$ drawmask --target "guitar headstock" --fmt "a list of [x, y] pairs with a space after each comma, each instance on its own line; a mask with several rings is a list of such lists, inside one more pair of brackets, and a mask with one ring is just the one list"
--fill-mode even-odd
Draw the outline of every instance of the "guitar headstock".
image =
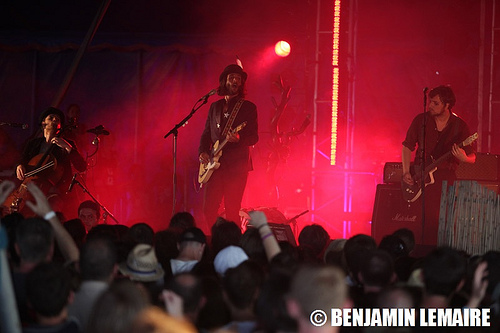
[[477, 132], [475, 133], [474, 134], [470, 136], [462, 142], [462, 146], [467, 146], [471, 144], [476, 140], [477, 140], [478, 136], [478, 134]]

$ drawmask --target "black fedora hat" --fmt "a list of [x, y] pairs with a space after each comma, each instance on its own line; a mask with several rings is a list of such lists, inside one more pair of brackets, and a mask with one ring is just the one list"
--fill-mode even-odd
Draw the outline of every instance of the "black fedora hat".
[[46, 117], [51, 114], [57, 115], [59, 117], [61, 124], [61, 126], [63, 126], [65, 122], [65, 117], [64, 113], [60, 110], [56, 108], [52, 107], [50, 107], [45, 110], [42, 113], [39, 118], [39, 123], [41, 124]]
[[231, 64], [225, 67], [225, 68], [220, 75], [219, 80], [220, 81], [225, 81], [226, 76], [233, 73], [240, 74], [242, 77], [243, 81], [246, 81], [248, 76], [246, 72], [243, 71], [242, 67], [236, 64]]

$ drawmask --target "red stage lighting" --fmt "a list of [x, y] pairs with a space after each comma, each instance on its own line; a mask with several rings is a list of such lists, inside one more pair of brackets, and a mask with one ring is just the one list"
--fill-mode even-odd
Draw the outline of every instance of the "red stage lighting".
[[285, 41], [282, 40], [282, 41], [277, 42], [275, 46], [275, 54], [281, 57], [286, 57], [290, 54], [291, 48], [289, 43]]

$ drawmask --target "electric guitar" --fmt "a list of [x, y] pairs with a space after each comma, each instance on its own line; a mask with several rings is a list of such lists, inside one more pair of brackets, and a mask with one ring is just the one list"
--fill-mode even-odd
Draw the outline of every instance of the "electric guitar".
[[[432, 184], [435, 182], [433, 174], [437, 169], [437, 166], [445, 160], [452, 154], [451, 150], [440, 157], [425, 168], [424, 172], [417, 173], [413, 176], [414, 182], [413, 186], [408, 184], [402, 180], [401, 182], [403, 198], [408, 202], [413, 202], [417, 200], [420, 196], [422, 192], [422, 186], [421, 184], [422, 178], [426, 186]], [[462, 148], [471, 144], [478, 138], [477, 132], [472, 135], [459, 144], [459, 147]]]
[[[228, 142], [227, 136], [220, 144], [218, 139], [213, 145], [211, 155], [210, 162], [206, 164], [200, 163], [198, 181], [201, 185], [207, 183], [214, 171], [220, 167], [220, 163], [219, 160], [222, 155], [222, 149]], [[246, 126], [247, 122], [245, 121], [232, 130], [230, 131], [234, 134], [238, 132]]]

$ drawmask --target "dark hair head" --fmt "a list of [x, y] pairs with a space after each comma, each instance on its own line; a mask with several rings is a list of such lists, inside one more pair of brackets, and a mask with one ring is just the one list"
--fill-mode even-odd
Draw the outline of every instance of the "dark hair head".
[[86, 234], [86, 230], [85, 226], [81, 220], [81, 219], [77, 218], [66, 221], [63, 225], [64, 227], [68, 232], [71, 236], [75, 242], [78, 248], [81, 248], [83, 244], [85, 241]]
[[41, 124], [46, 117], [52, 114], [56, 115], [59, 117], [61, 125], [62, 127], [65, 123], [65, 117], [64, 113], [60, 110], [56, 108], [52, 107], [50, 107], [48, 108], [42, 112], [39, 118], [39, 124]]
[[321, 259], [321, 255], [323, 251], [328, 243], [330, 239], [329, 235], [323, 227], [317, 224], [312, 224], [304, 227], [301, 231], [298, 238], [300, 248], [305, 249], [312, 251], [311, 255], [318, 259]]
[[64, 308], [68, 303], [68, 299], [71, 289], [71, 275], [62, 265], [56, 262], [50, 262], [46, 263], [42, 263], [35, 267], [28, 275], [26, 279], [26, 294], [28, 300], [35, 312], [45, 317], [53, 317], [59, 315]]
[[221, 250], [231, 245], [238, 246], [240, 242], [242, 235], [241, 230], [234, 222], [226, 221], [219, 224], [214, 224], [211, 229], [212, 233], [212, 238], [211, 242], [213, 254], [214, 256]]
[[226, 66], [222, 72], [219, 77], [219, 81], [221, 82], [225, 82], [228, 75], [231, 74], [240, 74], [242, 77], [243, 82], [242, 83], [246, 81], [248, 76], [246, 72], [243, 71], [243, 68], [236, 64], [231, 64], [227, 66]]
[[260, 288], [264, 280], [264, 274], [260, 265], [249, 260], [246, 260], [236, 267], [228, 269], [225, 273], [222, 281], [224, 289], [232, 305], [239, 309], [244, 309], [250, 307], [256, 299]]
[[192, 228], [187, 228], [181, 235], [179, 243], [188, 242], [196, 242], [204, 244], [206, 243], [206, 237], [202, 230], [196, 227], [190, 227]]
[[495, 289], [500, 283], [500, 251], [487, 251], [482, 257], [483, 260], [487, 262], [488, 266], [488, 285], [487, 292], [491, 295]]
[[410, 253], [409, 252], [406, 247], [404, 241], [397, 236], [393, 235], [387, 235], [382, 238], [378, 248], [387, 252], [394, 260], [401, 257], [406, 256]]
[[139, 223], [137, 223], [131, 226], [129, 230], [128, 234], [134, 244], [138, 244], [140, 243], [145, 244], [154, 245], [154, 239], [155, 233], [152, 227], [147, 224], [143, 222]]
[[409, 253], [414, 250], [415, 244], [415, 239], [414, 232], [407, 228], [401, 228], [393, 232], [393, 236], [394, 235], [400, 238], [405, 243], [408, 253]]
[[19, 263], [19, 256], [15, 249], [16, 237], [16, 229], [20, 221], [24, 219], [23, 215], [17, 212], [16, 212], [3, 216], [1, 219], [1, 223], [5, 228], [7, 232], [8, 240], [8, 250], [11, 262], [16, 265]]
[[424, 258], [422, 267], [425, 287], [426, 292], [431, 295], [440, 295], [448, 297], [455, 292], [460, 282], [465, 278], [466, 268], [466, 260], [462, 257], [458, 251], [448, 247], [439, 247]]
[[117, 255], [115, 245], [110, 239], [95, 237], [88, 240], [83, 246], [80, 253], [80, 268], [82, 280], [108, 281], [113, 272], [115, 265], [117, 262]]
[[259, 231], [255, 228], [248, 228], [241, 237], [240, 241], [240, 245], [251, 260], [253, 260], [259, 263], [263, 266], [267, 265], [268, 263], [266, 254]]
[[103, 238], [101, 237], [107, 238], [111, 240], [116, 243], [120, 241], [120, 234], [119, 236], [117, 229], [113, 226], [115, 225], [105, 224], [99, 224], [94, 227], [90, 229], [86, 237], [87, 242], [90, 239], [97, 237], [98, 238]]
[[84, 201], [80, 204], [78, 209], [78, 213], [80, 213], [80, 210], [84, 208], [88, 208], [93, 210], [96, 211], [97, 219], [101, 218], [100, 217], [100, 208], [98, 204], [91, 200], [87, 200], [85, 201]]
[[286, 296], [289, 291], [291, 279], [299, 266], [298, 262], [294, 261], [290, 256], [282, 251], [271, 259], [269, 276], [264, 281], [255, 306], [255, 312], [259, 322], [262, 326], [263, 331], [268, 332], [279, 332], [277, 331], [294, 332], [297, 330], [297, 325], [295, 320], [291, 318], [286, 306]]
[[352, 278], [357, 279], [357, 275], [361, 267], [361, 263], [366, 251], [376, 249], [376, 244], [375, 240], [371, 237], [367, 235], [362, 234], [358, 234], [353, 236], [347, 240], [344, 246], [344, 256], [347, 269]]
[[385, 287], [391, 283], [394, 272], [394, 265], [392, 257], [385, 251], [381, 250], [372, 250], [367, 252], [362, 262], [360, 273], [363, 280], [363, 284], [368, 286]]
[[449, 109], [451, 110], [454, 106], [456, 102], [456, 98], [454, 93], [451, 87], [442, 85], [432, 89], [429, 93], [429, 97], [432, 98], [436, 96], [439, 96], [440, 100], [445, 104], [449, 104]]
[[246, 81], [248, 76], [239, 65], [235, 64], [231, 64], [227, 66], [226, 67], [220, 75], [219, 78], [219, 82], [218, 95], [220, 96], [224, 96], [228, 94], [228, 92], [226, 86], [227, 76], [234, 73], [236, 74], [240, 74], [242, 77], [242, 79], [239, 96], [244, 97], [245, 93], [245, 89]]
[[179, 252], [177, 245], [178, 241], [178, 236], [173, 232], [169, 230], [165, 230], [155, 233], [155, 249], [156, 255], [160, 263], [165, 267], [165, 265], [169, 264], [169, 260], [178, 256]]
[[41, 218], [31, 218], [20, 221], [16, 229], [16, 242], [18, 245], [20, 258], [25, 261], [36, 263], [44, 261], [50, 253], [53, 248], [54, 238], [53, 230], [49, 222]]
[[185, 229], [196, 226], [194, 216], [188, 212], [179, 212], [175, 214], [174, 214], [170, 220], [169, 226], [168, 228], [170, 229], [175, 228], [180, 230], [181, 234]]

